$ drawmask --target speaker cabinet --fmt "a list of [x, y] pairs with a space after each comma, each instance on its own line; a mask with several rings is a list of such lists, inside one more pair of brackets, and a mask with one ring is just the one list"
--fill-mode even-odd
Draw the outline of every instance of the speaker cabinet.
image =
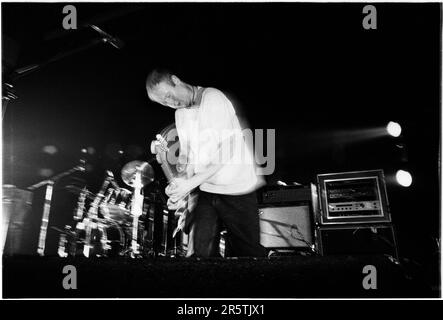
[[312, 221], [310, 211], [310, 206], [306, 204], [307, 205], [278, 207], [263, 207], [259, 209], [260, 225], [260, 239], [261, 243], [265, 248], [272, 249], [297, 249], [310, 248], [313, 244], [313, 238]]
[[393, 256], [398, 259], [398, 251], [395, 230], [392, 224], [357, 225], [321, 226], [316, 228], [317, 236], [317, 246], [318, 250], [321, 255], [348, 254], [385, 254]]
[[1, 248], [6, 255], [25, 254], [31, 254], [30, 245], [32, 240], [29, 236], [32, 230], [29, 224], [32, 208], [32, 193], [29, 191], [19, 189], [12, 185], [3, 185], [2, 188], [3, 192], [2, 205], [2, 224], [3, 230], [1, 242]]

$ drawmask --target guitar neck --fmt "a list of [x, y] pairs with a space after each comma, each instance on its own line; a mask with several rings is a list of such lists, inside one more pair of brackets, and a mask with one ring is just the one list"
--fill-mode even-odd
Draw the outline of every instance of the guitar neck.
[[172, 169], [168, 163], [164, 162], [161, 165], [161, 167], [169, 183], [170, 182], [171, 182], [174, 177], [174, 175]]
[[154, 147], [155, 151], [154, 152], [157, 156], [157, 160], [161, 167], [168, 181], [168, 183], [172, 181], [176, 176], [172, 167], [172, 166], [168, 160], [167, 154], [169, 151], [167, 147], [167, 145], [166, 140], [159, 135], [157, 135], [157, 143], [165, 146], [158, 148]]

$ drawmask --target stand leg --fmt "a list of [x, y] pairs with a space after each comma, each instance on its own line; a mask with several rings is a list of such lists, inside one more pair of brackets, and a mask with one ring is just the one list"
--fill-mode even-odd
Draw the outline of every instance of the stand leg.
[[37, 253], [41, 256], [44, 256], [46, 238], [49, 218], [51, 203], [52, 198], [53, 186], [54, 182], [53, 181], [49, 181], [47, 185], [47, 187], [45, 197], [44, 207], [41, 226], [40, 229], [39, 241]]

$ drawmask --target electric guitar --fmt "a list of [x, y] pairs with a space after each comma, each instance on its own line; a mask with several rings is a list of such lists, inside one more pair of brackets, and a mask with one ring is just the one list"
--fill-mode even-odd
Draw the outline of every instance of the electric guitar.
[[[175, 178], [187, 178], [186, 170], [182, 170], [182, 173], [175, 173], [181, 170], [175, 170], [172, 166], [168, 161], [167, 157], [167, 153], [169, 152], [168, 144], [165, 138], [161, 134], [156, 134], [156, 140], [151, 142], [151, 152], [156, 155], [157, 162], [160, 164], [163, 171], [167, 179], [168, 183], [172, 183]], [[177, 204], [181, 204], [175, 212], [175, 216], [178, 216], [179, 218], [177, 225], [173, 233], [173, 239], [179, 231], [184, 231], [186, 223], [186, 219], [195, 207], [197, 202], [198, 193], [194, 190], [187, 194], [184, 198], [177, 201]]]

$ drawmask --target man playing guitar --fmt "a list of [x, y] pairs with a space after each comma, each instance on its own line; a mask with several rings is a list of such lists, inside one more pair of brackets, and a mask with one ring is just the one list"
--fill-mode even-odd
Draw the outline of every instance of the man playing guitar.
[[194, 189], [199, 188], [198, 202], [191, 214], [189, 239], [192, 244], [192, 252], [187, 256], [208, 257], [220, 256], [218, 252], [221, 226], [227, 229], [227, 242], [232, 256], [265, 256], [266, 251], [260, 244], [259, 221], [255, 190], [262, 182], [262, 178], [257, 174], [252, 152], [246, 144], [237, 115], [229, 99], [220, 91], [214, 88], [205, 88], [187, 84], [168, 71], [154, 70], [148, 76], [146, 86], [149, 98], [153, 101], [165, 106], [175, 109], [175, 122], [180, 142], [180, 157], [187, 158], [186, 174], [187, 178], [176, 178], [167, 186], [168, 207], [172, 210], [178, 207], [181, 201]]

